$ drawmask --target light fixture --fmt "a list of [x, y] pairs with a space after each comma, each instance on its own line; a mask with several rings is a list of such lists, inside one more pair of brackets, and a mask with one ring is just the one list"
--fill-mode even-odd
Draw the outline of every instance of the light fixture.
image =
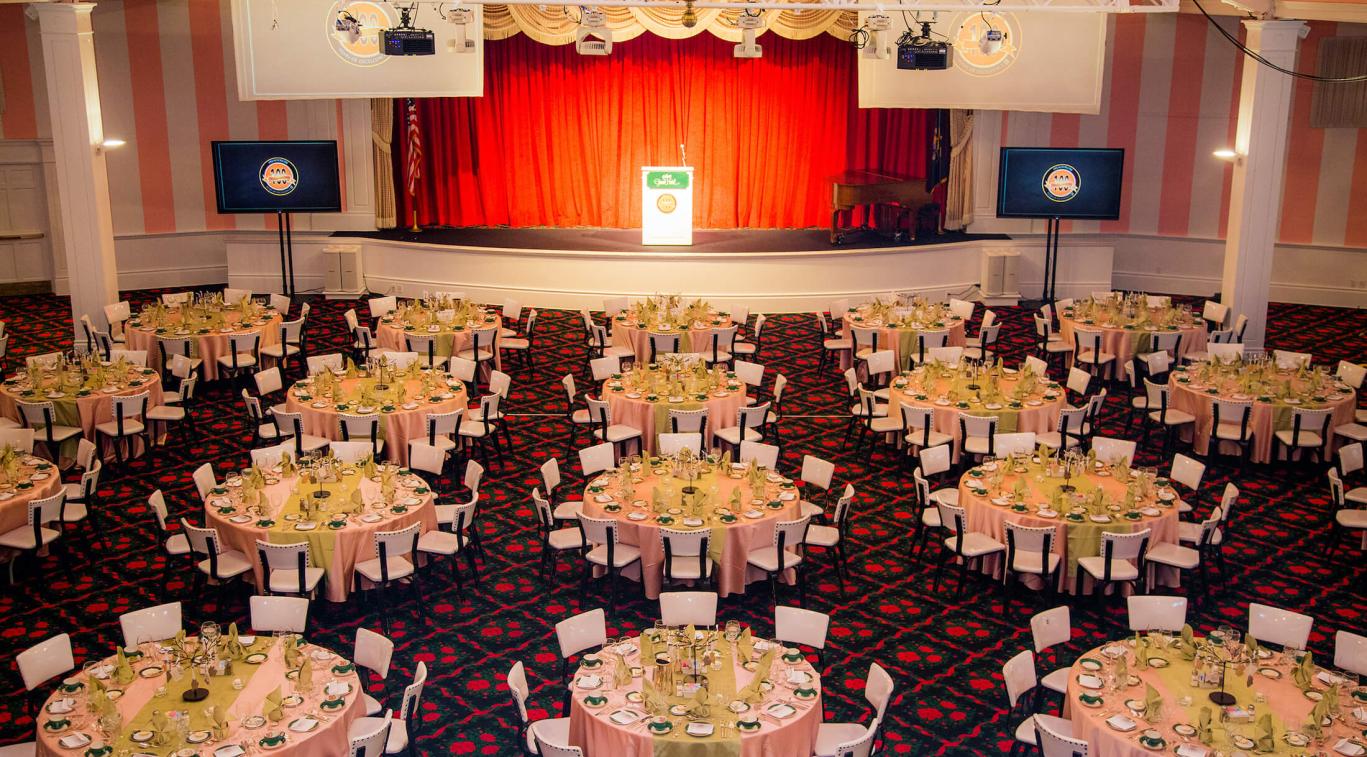
[[685, 7], [682, 17], [682, 25], [686, 28], [692, 28], [696, 26], [697, 22], [697, 16], [693, 6], [692, 0], [686, 0]]
[[756, 43], [757, 32], [763, 25], [763, 19], [759, 12], [748, 8], [737, 18], [737, 26], [742, 30], [742, 43], [733, 47], [733, 57], [743, 59], [756, 59], [762, 57], [762, 46]]
[[446, 12], [444, 17], [453, 27], [454, 37], [446, 42], [448, 51], [456, 53], [474, 53], [476, 49], [476, 42], [468, 33], [468, 27], [476, 21], [474, 9], [458, 7]]
[[613, 42], [611, 30], [606, 27], [606, 15], [602, 9], [581, 7], [580, 21], [575, 30], [575, 44], [576, 52], [582, 55], [603, 56], [609, 55], [612, 49]]
[[863, 58], [870, 59], [888, 60], [892, 55], [892, 46], [890, 42], [891, 18], [880, 11], [870, 15], [866, 19], [865, 25], [868, 33], [868, 38], [861, 52]]
[[1240, 162], [1241, 155], [1233, 149], [1225, 147], [1214, 150], [1212, 154], [1215, 158], [1225, 161], [1235, 163]]
[[116, 149], [122, 147], [126, 144], [125, 140], [116, 138], [106, 138], [103, 141], [96, 145], [96, 153], [102, 153], [107, 150]]

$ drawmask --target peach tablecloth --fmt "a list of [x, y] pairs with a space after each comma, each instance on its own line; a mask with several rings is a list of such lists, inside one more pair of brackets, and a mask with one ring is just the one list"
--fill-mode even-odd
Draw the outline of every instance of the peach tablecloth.
[[[1131, 328], [1082, 323], [1071, 317], [1060, 315], [1059, 320], [1060, 327], [1059, 332], [1064, 343], [1070, 346], [1074, 344], [1074, 331], [1102, 331], [1102, 351], [1116, 356], [1113, 365], [1117, 367], [1126, 365], [1138, 354], [1148, 351], [1153, 333], [1182, 333], [1177, 358], [1181, 358], [1193, 351], [1204, 351], [1207, 343], [1207, 332], [1202, 324], [1173, 329]], [[1073, 355], [1070, 351], [1067, 358], [1070, 365]]]
[[[205, 506], [207, 526], [216, 528], [226, 548], [242, 551], [253, 564], [254, 578], [259, 591], [264, 587], [264, 572], [256, 545], [257, 540], [279, 543], [310, 542], [314, 565], [325, 568], [325, 587], [321, 593], [331, 602], [345, 602], [352, 588], [353, 568], [357, 563], [377, 557], [373, 536], [376, 532], [400, 530], [420, 521], [424, 532], [437, 528], [433, 491], [417, 491], [428, 487], [415, 476], [408, 478], [416, 487], [399, 486], [394, 500], [400, 502], [411, 497], [419, 503], [407, 506], [406, 512], [396, 513], [389, 507], [374, 509], [368, 505], [381, 499], [380, 484], [356, 474], [344, 477], [343, 493], [336, 484], [327, 487], [334, 492], [326, 505], [335, 510], [348, 509], [347, 493], [358, 484], [370, 512], [374, 511], [383, 516], [377, 522], [367, 523], [352, 515], [342, 530], [331, 530], [324, 517], [315, 530], [299, 532], [287, 517], [299, 513], [297, 498], [292, 498], [297, 477], [289, 476], [267, 486], [265, 492], [273, 522], [270, 526], [258, 526], [260, 513], [244, 506], [240, 499], [240, 488], [223, 486], [229, 494], [211, 494]], [[245, 523], [235, 523], [229, 520], [240, 513], [252, 516]], [[218, 504], [225, 497], [226, 505]], [[225, 512], [220, 507], [232, 508]]]
[[[1084, 691], [1077, 678], [1086, 672], [1082, 659], [1096, 660], [1104, 665], [1100, 673], [1103, 680], [1115, 670], [1115, 663], [1098, 648], [1080, 656], [1071, 669], [1063, 713], [1073, 724], [1074, 737], [1087, 740], [1090, 754], [1099, 757], [1146, 757], [1160, 752], [1144, 749], [1138, 742], [1139, 734], [1152, 727], [1167, 742], [1161, 752], [1169, 753], [1185, 739], [1173, 729], [1177, 724], [1198, 725], [1201, 707], [1211, 708], [1212, 744], [1206, 748], [1229, 754], [1240, 754], [1231, 737], [1236, 734], [1252, 738], [1256, 732], [1252, 721], [1221, 723], [1219, 708], [1209, 700], [1209, 694], [1219, 688], [1190, 686], [1192, 665], [1175, 649], [1158, 649], [1148, 655], [1169, 660], [1169, 667], [1137, 669], [1133, 645], [1129, 640], [1110, 645], [1123, 649], [1128, 671], [1140, 679], [1139, 683], [1115, 691], [1105, 688], [1097, 692], [1104, 699], [1100, 707], [1081, 706], [1079, 698]], [[1258, 665], [1281, 672], [1276, 680], [1255, 672], [1251, 689], [1247, 684], [1248, 679], [1229, 670], [1225, 691], [1236, 697], [1236, 704], [1244, 709], [1255, 708], [1258, 717], [1271, 712], [1276, 750], [1270, 753], [1247, 749], [1248, 754], [1302, 755], [1313, 753], [1337, 754], [1332, 747], [1343, 737], [1355, 737], [1362, 743], [1361, 725], [1353, 727], [1352, 709], [1345, 688], [1341, 710], [1345, 716], [1326, 728], [1324, 746], [1291, 746], [1282, 738], [1288, 730], [1299, 731], [1307, 721], [1315, 703], [1301, 693], [1290, 675], [1291, 662], [1277, 652]], [[1161, 722], [1150, 723], [1124, 706], [1126, 701], [1145, 697], [1146, 684], [1154, 687], [1163, 700]], [[1119, 733], [1104, 722], [1115, 714], [1123, 714], [1139, 723], [1133, 731]], [[1187, 742], [1200, 747], [1200, 742], [1192, 736]], [[1316, 687], [1322, 691], [1327, 687], [1321, 682]], [[1188, 705], [1181, 702], [1183, 697], [1190, 697]], [[1266, 701], [1255, 701], [1259, 693]]]
[[[230, 696], [228, 736], [222, 741], [209, 741], [198, 754], [207, 754], [221, 745], [255, 742], [263, 736], [286, 733], [286, 744], [269, 752], [290, 757], [334, 757], [345, 753], [349, 744], [348, 731], [353, 720], [364, 715], [359, 678], [354, 670], [338, 675], [331, 668], [346, 662], [338, 656], [316, 663], [312, 693], [296, 692], [279, 644], [271, 636], [259, 635], [249, 652], [267, 652], [267, 661], [255, 666], [237, 662], [232, 675], [208, 679], [212, 700], [222, 696]], [[189, 712], [191, 730], [208, 730], [210, 723], [204, 713], [205, 703], [185, 703], [179, 694], [189, 687], [190, 677], [169, 681], [165, 674], [144, 678], [136, 674], [131, 684], [119, 684], [110, 678], [105, 685], [124, 690], [116, 705], [125, 725], [114, 743], [118, 755], [146, 751], [161, 754], [169, 747], [135, 745], [128, 737], [135, 730], [148, 727], [154, 710]], [[63, 749], [58, 740], [72, 733], [85, 733], [96, 739], [101, 739], [95, 717], [86, 711], [84, 691], [74, 694], [54, 693], [48, 702], [72, 696], [78, 704], [74, 712], [63, 717], [73, 720], [73, 726], [59, 733], [51, 733], [42, 725], [54, 718], [45, 709], [39, 720], [36, 754], [40, 757], [69, 757], [85, 751]], [[284, 720], [251, 730], [241, 724], [243, 718], [261, 714], [266, 697], [278, 688], [286, 695], [300, 693], [304, 702], [284, 710]], [[326, 713], [318, 705], [325, 699], [324, 686], [333, 681], [348, 683], [351, 688], [340, 711]], [[138, 647], [145, 655], [131, 664], [135, 672], [154, 665], [162, 666], [157, 644], [145, 644]], [[317, 717], [322, 723], [308, 733], [289, 732], [288, 724], [306, 713]], [[237, 677], [245, 683], [242, 689], [232, 696], [232, 680]], [[307, 655], [320, 648], [309, 644], [302, 648]], [[88, 680], [83, 672], [73, 676], [82, 683]], [[157, 697], [157, 688], [165, 685], [167, 694]]]
[[[732, 323], [731, 317], [717, 314], [709, 324], [696, 320], [689, 329], [651, 329], [645, 322], [633, 320], [633, 316], [626, 314], [619, 314], [614, 319], [612, 327], [612, 342], [614, 346], [625, 347], [633, 350], [637, 361], [644, 363], [650, 359], [650, 332], [653, 330], [657, 333], [676, 333], [680, 335], [679, 353], [695, 352], [710, 354], [712, 332], [731, 327]], [[726, 345], [720, 345], [723, 351], [727, 349]]]
[[[582, 748], [588, 757], [655, 757], [656, 753], [698, 755], [734, 755], [734, 740], [729, 744], [690, 742], [692, 738], [682, 733], [686, 725], [687, 717], [671, 717], [675, 729], [667, 736], [656, 737], [641, 722], [620, 726], [610, 720], [611, 714], [625, 707], [644, 713], [644, 706], [626, 699], [627, 692], [642, 692], [642, 678], [633, 678], [629, 684], [614, 689], [606, 688], [600, 692], [607, 697], [607, 704], [591, 709], [582, 701], [587, 692], [572, 686], [569, 743]], [[812, 754], [823, 712], [818, 674], [806, 660], [790, 666], [776, 656], [769, 678], [775, 685], [762, 702], [751, 707], [753, 713], [778, 702], [785, 702], [797, 709], [797, 713], [782, 721], [759, 717], [760, 728], [752, 732], [739, 732], [739, 757], [789, 757]], [[789, 668], [806, 672], [819, 691], [814, 700], [797, 700], [786, 683]], [[748, 685], [753, 677], [728, 650], [722, 664], [732, 663], [736, 688]], [[641, 663], [638, 638], [625, 658], [631, 666], [651, 668]], [[658, 744], [657, 739], [670, 739], [669, 745]]]
[[[21, 476], [28, 477], [34, 474], [47, 475], [44, 479], [35, 482], [29, 481], [33, 485], [26, 489], [19, 489], [9, 482], [0, 484], [0, 497], [12, 495], [0, 500], [0, 533], [5, 533], [15, 529], [28, 526], [28, 506], [32, 501], [52, 496], [62, 487], [61, 477], [57, 467], [35, 457], [31, 460], [39, 461], [37, 465], [49, 464], [46, 470], [39, 470], [35, 464], [21, 464], [20, 469]], [[14, 553], [7, 549], [0, 551], [0, 562], [8, 561]]]
[[[1003, 406], [990, 408], [975, 399], [967, 400], [969, 406], [965, 408], [949, 403], [944, 396], [955, 382], [941, 377], [925, 382], [915, 371], [903, 387], [896, 386], [902, 379], [895, 380], [889, 392], [889, 417], [900, 420], [902, 404], [931, 409], [933, 413], [933, 430], [952, 436], [955, 460], [957, 461], [961, 431], [959, 419], [961, 414], [998, 417], [997, 433], [1033, 432], [1039, 434], [1056, 430], [1061, 412], [1065, 406], [1064, 391], [1052, 382], [1044, 382], [1021, 402], [991, 403]], [[1015, 388], [1019, 374], [1004, 377], [1000, 384], [1003, 393], [1009, 395]]]
[[[53, 400], [57, 425], [79, 426], [84, 437], [93, 442], [97, 437], [95, 428], [98, 424], [114, 420], [112, 397], [134, 395], [145, 391], [149, 394], [146, 406], [148, 410], [163, 404], [163, 390], [160, 375], [150, 368], [147, 373], [138, 373], [136, 369], [128, 375], [141, 383], [137, 386], [127, 386], [110, 393], [97, 389], [84, 396], [67, 395]], [[19, 403], [49, 401], [42, 392], [27, 398], [8, 384], [0, 388], [0, 414], [23, 425], [25, 423]], [[62, 445], [60, 457], [73, 458], [76, 450], [76, 439]], [[100, 450], [103, 460], [114, 459], [114, 445], [106, 441]], [[142, 453], [143, 443], [140, 438], [133, 440], [133, 457]], [[50, 380], [51, 374], [44, 374]]]
[[[502, 330], [502, 317], [492, 311], [487, 311], [484, 322], [469, 322], [458, 329], [451, 325], [441, 324], [439, 331], [433, 332], [424, 327], [407, 330], [405, 322], [392, 316], [381, 317], [376, 336], [378, 344], [381, 348], [397, 352], [409, 352], [407, 337], [435, 337], [434, 351], [437, 357], [449, 357], [473, 346], [472, 332], [481, 328], [495, 327]], [[493, 355], [493, 368], [501, 370], [501, 360], [498, 345], [499, 337], [496, 333], [493, 345], [481, 344], [481, 350], [490, 350]]]
[[[753, 507], [763, 515], [756, 520], [740, 515], [735, 522], [728, 524], [715, 520], [713, 504], [728, 509], [733, 490], [739, 488], [742, 492], [743, 509], [750, 509], [752, 500], [748, 481], [711, 472], [697, 480], [696, 485], [701, 491], [709, 493], [712, 486], [717, 487], [717, 498], [704, 508], [705, 527], [711, 528], [713, 535], [723, 534], [717, 577], [720, 596], [744, 593], [747, 583], [764, 579], [764, 573], [747, 565], [746, 559], [750, 550], [773, 545], [775, 522], [800, 518], [798, 488], [790, 488], [792, 499], [781, 502], [781, 509], [772, 509], [763, 503]], [[590, 485], [584, 494], [584, 512], [591, 517], [613, 517], [618, 521], [620, 542], [641, 548], [640, 567], [633, 566], [622, 574], [634, 580], [643, 578], [646, 597], [654, 599], [659, 596], [663, 579], [664, 549], [657, 520], [649, 505], [655, 486], [662, 485], [669, 474], [660, 475], [643, 469], [640, 482], [634, 485], [634, 495], [618, 496], [616, 475], [610, 475], [604, 491], [596, 493]], [[775, 483], [767, 483], [760, 498], [764, 502], [778, 501], [779, 489]], [[674, 479], [674, 502], [667, 503], [670, 507], [679, 508], [683, 479]], [[682, 515], [675, 513], [670, 528], [687, 529], [682, 523]], [[645, 520], [633, 520], [628, 517], [633, 511], [649, 515]], [[608, 503], [622, 506], [619, 512], [613, 513], [603, 509]], [[598, 495], [612, 497], [610, 502], [597, 502]], [[714, 543], [709, 548], [715, 556], [717, 548]]]
[[[1059, 590], [1071, 593], [1076, 589], [1077, 558], [1098, 555], [1103, 532], [1124, 533], [1150, 529], [1149, 548], [1162, 543], [1176, 544], [1179, 540], [1179, 509], [1176, 505], [1177, 499], [1162, 503], [1151, 501], [1139, 503], [1159, 511], [1159, 515], [1142, 515], [1134, 521], [1117, 512], [1108, 512], [1111, 522], [1097, 523], [1087, 519], [1077, 523], [1066, 519], [1066, 509], [1056, 517], [1046, 518], [1037, 514], [1036, 509], [1048, 503], [1048, 493], [1062, 483], [1062, 479], [1048, 478], [1036, 482], [1037, 467], [1032, 466], [1028, 474], [1005, 474], [1002, 486], [1003, 492], [1010, 493], [1018, 479], [1025, 478], [1027, 489], [1025, 503], [1029, 509], [1021, 513], [1014, 509], [1014, 499], [1006, 505], [993, 504], [991, 500], [1001, 494], [993, 491], [984, 497], [974, 493], [973, 486], [987, 477], [974, 476], [975, 468], [964, 474], [959, 484], [959, 503], [966, 509], [969, 530], [981, 532], [1003, 544], [1007, 544], [1005, 523], [1012, 522], [1031, 527], [1054, 527], [1055, 533], [1050, 547], [1061, 558], [1058, 578]], [[1072, 482], [1081, 493], [1089, 494], [1099, 487], [1105, 492], [1107, 503], [1122, 503], [1127, 487], [1113, 477], [1093, 475]], [[1149, 584], [1179, 586], [1180, 573], [1164, 566], [1150, 565]], [[984, 572], [1000, 576], [1004, 556], [984, 559]], [[1027, 578], [1026, 583], [1038, 588], [1040, 582], [1033, 576]], [[1090, 578], [1084, 581], [1084, 592], [1090, 592]]]
[[[868, 320], [857, 310], [844, 313], [841, 326], [842, 337], [853, 339], [853, 327], [878, 327], [878, 350], [892, 349], [896, 356], [896, 364], [899, 370], [907, 368], [910, 364], [911, 356], [916, 353], [918, 334], [927, 331], [948, 330], [946, 346], [966, 346], [965, 322], [953, 314], [946, 314], [941, 328], [931, 325], [890, 327], [886, 325], [880, 320]], [[841, 351], [841, 370], [849, 368], [852, 364], [852, 351]]]
[[[409, 441], [424, 439], [426, 432], [426, 415], [448, 413], [466, 407], [467, 399], [464, 383], [446, 376], [449, 381], [446, 390], [452, 397], [432, 402], [430, 396], [419, 396], [421, 379], [405, 379], [411, 404], [417, 405], [407, 410], [402, 404], [390, 412], [385, 412], [382, 407], [370, 410], [381, 415], [380, 437], [385, 440], [383, 455], [386, 460], [407, 466]], [[289, 390], [286, 405], [288, 411], [301, 413], [305, 433], [336, 441], [342, 439], [339, 421], [340, 412], [332, 402], [309, 394], [305, 386], [297, 384]], [[368, 378], [340, 379], [343, 395], [350, 398], [358, 391], [362, 382], [374, 382]], [[352, 404], [346, 412], [354, 414], [362, 414], [359, 408]], [[300, 400], [300, 392], [313, 399], [307, 402]], [[314, 402], [327, 402], [324, 407], [315, 407]]]
[[[1210, 394], [1204, 385], [1185, 383], [1179, 380], [1181, 373], [1173, 373], [1169, 380], [1171, 407], [1193, 415], [1196, 419], [1194, 426], [1181, 430], [1184, 437], [1190, 437], [1195, 451], [1202, 455], [1208, 454], [1215, 399], [1233, 400], [1238, 387], [1221, 385], [1216, 394]], [[1291, 428], [1294, 406], [1279, 400], [1267, 402], [1251, 397], [1240, 397], [1245, 400], [1253, 399], [1249, 428], [1252, 437], [1250, 455], [1251, 462], [1268, 463], [1273, 461], [1273, 437], [1276, 431]], [[1336, 400], [1329, 394], [1327, 402], [1317, 406], [1333, 410], [1326, 430], [1329, 436], [1326, 459], [1338, 448], [1341, 439], [1332, 432], [1336, 426], [1353, 423], [1357, 403], [1356, 394], [1350, 389], [1343, 389]]]
[[669, 397], [661, 397], [653, 403], [643, 396], [634, 398], [627, 395], [640, 393], [612, 388], [613, 381], [607, 381], [601, 396], [608, 402], [613, 423], [631, 426], [642, 430], [646, 453], [654, 453], [657, 448], [657, 434], [670, 432], [669, 409], [694, 410], [704, 407], [708, 408], [707, 432], [709, 437], [703, 440], [704, 451], [711, 446], [711, 436], [718, 430], [736, 426], [738, 411], [745, 406], [745, 392], [743, 387], [733, 391], [719, 390], [727, 393], [721, 398], [710, 393], [705, 401], [696, 401], [696, 396], [680, 402], [669, 402]]
[[202, 359], [201, 375], [204, 380], [213, 381], [219, 377], [218, 357], [230, 355], [230, 337], [234, 335], [255, 333], [260, 334], [259, 349], [277, 344], [280, 340], [281, 315], [273, 310], [267, 310], [261, 319], [244, 328], [240, 322], [240, 312], [229, 309], [223, 312], [231, 330], [227, 332], [217, 331], [210, 333], [178, 333], [174, 328], [166, 329], [160, 334], [157, 329], [135, 326], [131, 321], [126, 329], [126, 350], [146, 350], [148, 365], [156, 370], [161, 368], [162, 360], [159, 345], [160, 339], [192, 339], [192, 356]]

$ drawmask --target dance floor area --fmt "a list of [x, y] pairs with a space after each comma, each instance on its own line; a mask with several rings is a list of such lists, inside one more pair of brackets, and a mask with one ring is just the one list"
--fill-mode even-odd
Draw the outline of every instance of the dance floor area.
[[[887, 668], [897, 686], [884, 728], [886, 754], [976, 755], [1007, 752], [1018, 719], [1010, 715], [1000, 673], [1003, 662], [1030, 645], [1029, 615], [1049, 606], [1047, 597], [974, 577], [960, 598], [954, 572], [936, 594], [930, 590], [936, 550], [913, 562], [905, 547], [916, 516], [911, 476], [885, 451], [857, 455], [841, 448], [849, 413], [844, 381], [834, 367], [819, 375], [820, 337], [812, 314], [771, 315], [757, 362], [789, 379], [780, 431], [783, 471], [795, 476], [805, 452], [837, 462], [835, 482], [857, 487], [849, 538], [850, 578], [842, 595], [829, 560], [817, 558], [808, 574], [808, 606], [833, 616], [823, 678], [826, 720], [868, 720], [862, 682], [872, 661]], [[562, 377], [571, 371], [584, 389], [582, 326], [575, 312], [541, 310], [534, 347], [535, 373], [515, 366], [509, 403], [513, 453], [485, 474], [477, 524], [486, 554], [478, 583], [459, 592], [440, 569], [427, 578], [426, 625], [409, 599], [393, 609], [394, 666], [382, 699], [395, 704], [419, 660], [431, 669], [420, 709], [416, 751], [427, 755], [517, 755], [518, 714], [503, 677], [519, 659], [529, 669], [531, 718], [557, 716], [563, 692], [553, 624], [575, 613], [607, 604], [605, 583], [580, 596], [580, 566], [561, 557], [558, 574], [545, 581], [538, 574], [540, 542], [530, 492], [548, 455], [559, 456], [568, 491], [582, 490], [577, 460], [569, 448]], [[253, 437], [240, 395], [227, 381], [203, 387], [194, 409], [199, 439], [177, 440], [127, 464], [107, 466], [98, 494], [108, 549], [67, 538], [36, 568], [26, 560], [15, 585], [0, 592], [0, 744], [32, 739], [34, 728], [14, 661], [17, 652], [57, 633], [72, 633], [76, 661], [108, 655], [119, 637], [118, 614], [172, 599], [183, 600], [189, 628], [204, 620], [246, 622], [245, 591], [223, 608], [187, 592], [188, 566], [178, 564], [163, 587], [164, 563], [147, 497], [155, 487], [165, 491], [173, 521], [204, 518], [190, 474], [201, 462], [212, 461], [218, 471], [246, 467]], [[1199, 635], [1222, 623], [1244, 627], [1249, 601], [1263, 602], [1315, 616], [1310, 646], [1318, 658], [1332, 656], [1334, 631], [1367, 628], [1367, 597], [1361, 551], [1343, 548], [1330, 560], [1323, 553], [1331, 505], [1324, 465], [1243, 465], [1225, 458], [1210, 462], [1196, 514], [1203, 516], [1231, 480], [1243, 493], [1225, 540], [1229, 575], [1221, 575], [1209, 596], [1198, 598], [1188, 614]], [[1266, 347], [1312, 352], [1318, 365], [1367, 356], [1367, 311], [1273, 303]], [[55, 296], [0, 297], [0, 315], [11, 337], [7, 373], [28, 355], [71, 348], [70, 303]], [[1061, 661], [1126, 632], [1123, 601], [1080, 598], [1073, 606], [1073, 643], [1057, 652]], [[354, 599], [348, 604], [312, 603], [309, 638], [338, 650], [350, 650], [357, 625], [380, 629], [379, 617]], [[354, 306], [366, 322], [364, 302], [313, 301], [308, 353], [340, 352], [350, 342], [341, 313]], [[721, 602], [719, 617], [747, 622], [761, 632], [773, 628], [769, 592], [763, 582]], [[1031, 351], [1034, 333], [1030, 309], [996, 307], [1002, 327], [999, 353], [1013, 366]], [[652, 625], [659, 609], [624, 582], [608, 635], [620, 635]], [[1102, 417], [1101, 434], [1123, 436], [1128, 394], [1113, 388]], [[458, 477], [435, 481], [442, 503], [465, 499]], [[1141, 465], [1166, 465], [1153, 444], [1140, 452]], [[135, 312], [159, 291], [125, 292]], [[796, 589], [780, 587], [780, 602], [796, 604]]]

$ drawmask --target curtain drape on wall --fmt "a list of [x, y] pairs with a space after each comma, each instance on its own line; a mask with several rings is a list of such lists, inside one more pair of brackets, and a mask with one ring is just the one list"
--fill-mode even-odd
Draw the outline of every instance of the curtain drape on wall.
[[375, 223], [377, 228], [391, 228], [397, 224], [397, 217], [392, 159], [393, 115], [394, 101], [387, 99], [372, 99], [371, 104], [372, 137], [375, 195]]
[[[763, 35], [764, 58], [742, 61], [732, 57], [732, 45], [709, 34], [671, 41], [648, 34], [615, 46], [610, 57], [578, 56], [572, 46], [547, 46], [522, 35], [485, 44], [485, 97], [425, 100], [418, 103], [424, 152], [422, 185], [416, 200], [419, 224], [428, 225], [590, 226], [632, 228], [640, 225], [640, 167], [681, 163], [680, 143], [686, 146], [688, 164], [695, 167], [695, 225], [700, 228], [790, 228], [828, 225], [832, 175], [865, 168], [908, 177], [924, 177], [929, 120], [924, 110], [858, 109], [855, 48], [826, 34], [802, 41]], [[408, 193], [398, 192], [399, 218], [410, 218]], [[406, 165], [406, 139], [399, 138], [400, 165]]]
[[946, 228], [954, 230], [962, 229], [973, 221], [972, 142], [975, 117], [972, 110], [955, 110], [950, 111], [950, 134], [951, 146], [950, 163], [945, 205]]

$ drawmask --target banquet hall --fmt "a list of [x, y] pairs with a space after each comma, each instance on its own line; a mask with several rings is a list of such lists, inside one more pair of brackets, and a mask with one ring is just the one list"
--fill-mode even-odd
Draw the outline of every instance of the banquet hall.
[[0, 0], [0, 685], [0, 757], [361, 757], [476, 754], [551, 757], [847, 757], [996, 754], [1065, 757], [1367, 755], [1367, 4], [1326, 0], [610, 0], [594, 5], [482, 0]]

